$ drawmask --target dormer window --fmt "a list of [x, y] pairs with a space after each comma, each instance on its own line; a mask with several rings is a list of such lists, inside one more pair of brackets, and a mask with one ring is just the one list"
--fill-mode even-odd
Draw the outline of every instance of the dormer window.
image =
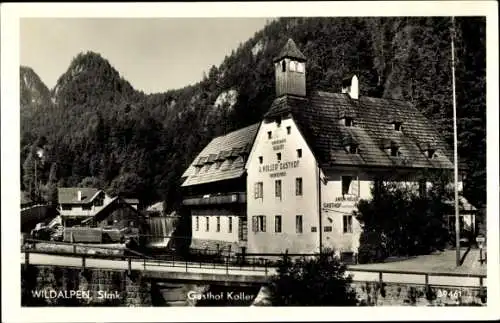
[[428, 149], [426, 152], [427, 157], [431, 159], [437, 157], [437, 154], [436, 154], [434, 149]]
[[392, 146], [390, 149], [390, 155], [394, 157], [400, 156], [401, 154], [400, 150], [399, 152], [399, 147], [395, 146]]
[[396, 131], [402, 131], [402, 122], [395, 122], [393, 124], [395, 132]]
[[349, 117], [345, 117], [347, 118], [344, 118], [344, 123], [346, 127], [352, 127], [353, 125], [353, 119]]
[[357, 144], [349, 144], [351, 145], [346, 145], [345, 148], [347, 152], [347, 153], [352, 154], [357, 154], [359, 153], [358, 146]]

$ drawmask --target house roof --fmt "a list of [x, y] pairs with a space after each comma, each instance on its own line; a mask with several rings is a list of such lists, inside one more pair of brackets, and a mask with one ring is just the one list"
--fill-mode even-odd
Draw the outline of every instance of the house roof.
[[147, 208], [147, 211], [154, 212], [163, 212], [163, 200], [152, 205]]
[[187, 177], [182, 186], [188, 186], [218, 181], [237, 178], [243, 175], [245, 171], [245, 162], [252, 146], [260, 123], [257, 123], [215, 138], [201, 151], [181, 177]]
[[[97, 195], [101, 190], [94, 188], [69, 187], [59, 187], [58, 190], [58, 200], [59, 204], [85, 204], [91, 202]], [[82, 195], [82, 200], [78, 200], [78, 192], [80, 191]]]
[[290, 38], [282, 49], [280, 53], [274, 60], [275, 62], [283, 58], [290, 58], [295, 59], [300, 61], [304, 61], [307, 59], [304, 55], [298, 48], [294, 41]]
[[[306, 140], [312, 149], [322, 168], [326, 168], [335, 165], [347, 165], [383, 167], [440, 168], [453, 168], [453, 155], [446, 143], [442, 140], [430, 121], [410, 103], [398, 100], [366, 97], [361, 96], [358, 100], [353, 99], [347, 94], [316, 91], [307, 98], [298, 97], [287, 95], [275, 99], [265, 117], [270, 118], [289, 114], [293, 116]], [[345, 148], [346, 143], [356, 143], [358, 147], [358, 154], [349, 154]], [[398, 157], [392, 157], [386, 148], [397, 147], [402, 154]], [[430, 146], [435, 148], [435, 158], [426, 157], [425, 150]], [[345, 117], [353, 118], [354, 126], [348, 127], [342, 122]], [[393, 121], [402, 122], [402, 131], [395, 131]]]
[[91, 217], [90, 217], [81, 222], [83, 223], [87, 223], [91, 221], [101, 221], [107, 217], [115, 210], [120, 208], [121, 207], [126, 207], [130, 209], [135, 213], [139, 214], [139, 211], [132, 207], [130, 203], [126, 202], [125, 199], [123, 199], [117, 196], [117, 197], [112, 198], [108, 204], [107, 204], [95, 214]]

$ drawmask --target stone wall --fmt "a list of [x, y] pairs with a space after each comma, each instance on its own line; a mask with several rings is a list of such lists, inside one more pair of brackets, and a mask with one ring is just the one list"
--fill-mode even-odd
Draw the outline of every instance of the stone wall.
[[382, 283], [382, 286], [377, 282], [354, 282], [353, 284], [359, 299], [360, 305], [371, 306], [470, 306], [486, 306], [486, 289], [474, 288], [452, 287], [441, 287], [405, 284]]
[[129, 276], [126, 271], [100, 270], [68, 268], [45, 266], [30, 266], [22, 268], [21, 276], [22, 306], [151, 306], [151, 288], [149, 280], [142, 277], [139, 273], [133, 272]]

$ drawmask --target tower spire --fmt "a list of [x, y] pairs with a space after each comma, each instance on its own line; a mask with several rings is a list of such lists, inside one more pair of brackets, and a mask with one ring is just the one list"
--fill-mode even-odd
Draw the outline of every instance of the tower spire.
[[276, 96], [278, 97], [284, 95], [306, 96], [306, 57], [298, 48], [294, 41], [290, 37], [287, 42], [280, 52], [278, 56], [274, 59], [276, 83]]

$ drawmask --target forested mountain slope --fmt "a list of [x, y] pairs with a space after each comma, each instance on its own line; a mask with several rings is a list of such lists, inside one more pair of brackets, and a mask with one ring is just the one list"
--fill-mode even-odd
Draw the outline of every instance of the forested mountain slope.
[[[32, 70], [21, 67], [21, 160], [23, 189], [34, 189], [35, 147], [43, 148], [43, 159], [36, 164], [41, 195], [50, 200], [54, 187], [78, 185], [97, 186], [137, 197], [145, 204], [163, 198], [171, 209], [179, 203], [180, 175], [199, 151], [215, 136], [259, 121], [274, 99], [274, 70], [272, 61], [288, 38], [293, 38], [307, 58], [307, 90], [318, 89], [339, 92], [342, 77], [348, 73], [357, 73], [360, 79], [360, 95], [397, 98], [410, 101], [428, 116], [451, 145], [453, 132], [452, 111], [450, 18], [377, 18], [281, 18], [270, 23], [226, 57], [220, 66], [213, 66], [198, 84], [179, 89], [148, 95], [134, 89], [105, 58], [94, 52], [81, 53], [75, 58], [50, 93]], [[485, 19], [471, 17], [456, 19], [457, 105], [459, 120], [460, 155], [468, 161], [469, 168], [466, 186], [466, 195], [474, 205], [480, 206], [485, 203], [486, 102], [485, 97]]]

